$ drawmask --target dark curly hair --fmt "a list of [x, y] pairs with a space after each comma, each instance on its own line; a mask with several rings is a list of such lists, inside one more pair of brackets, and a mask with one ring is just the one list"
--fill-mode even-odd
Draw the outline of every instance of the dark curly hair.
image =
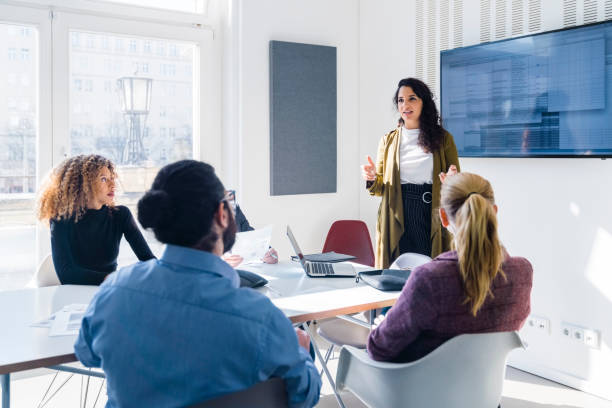
[[[56, 167], [52, 171], [46, 178], [39, 192], [37, 207], [37, 216], [42, 221], [69, 219], [73, 218], [74, 222], [78, 222], [87, 210], [87, 203], [94, 193], [99, 172], [105, 167], [110, 171], [112, 179], [116, 179], [117, 175], [113, 163], [108, 159], [98, 154], [74, 156], [65, 160]], [[109, 208], [114, 207], [110, 204]]]
[[[418, 79], [414, 78], [405, 78], [400, 80], [394, 95], [393, 100], [395, 109], [397, 109], [398, 103], [398, 95], [401, 87], [410, 87], [414, 92], [422, 101], [422, 110], [419, 119], [419, 124], [420, 132], [418, 140], [418, 145], [422, 147], [426, 152], [432, 153], [438, 150], [443, 142], [445, 130], [442, 126], [438, 110], [433, 100], [433, 94], [427, 85]], [[400, 126], [405, 123], [401, 117], [398, 122]]]

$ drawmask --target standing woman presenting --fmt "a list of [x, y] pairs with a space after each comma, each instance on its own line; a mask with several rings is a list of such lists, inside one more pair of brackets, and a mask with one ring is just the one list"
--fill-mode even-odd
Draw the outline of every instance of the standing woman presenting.
[[456, 148], [452, 135], [441, 126], [440, 117], [431, 92], [425, 83], [415, 78], [404, 78], [399, 83], [393, 99], [400, 116], [398, 127], [387, 134], [380, 140], [376, 164], [368, 155], [368, 163], [362, 166], [362, 175], [366, 182], [366, 187], [371, 195], [382, 196], [378, 214], [376, 245], [376, 268], [387, 268], [401, 253], [414, 252], [434, 257], [450, 248], [450, 237], [446, 230], [442, 228], [437, 212], [440, 202], [440, 187], [446, 176], [459, 172], [459, 162]]

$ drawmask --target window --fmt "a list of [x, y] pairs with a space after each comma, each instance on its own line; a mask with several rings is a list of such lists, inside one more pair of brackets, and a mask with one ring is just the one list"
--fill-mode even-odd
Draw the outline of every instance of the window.
[[[0, 250], [5, 267], [0, 270], [0, 290], [22, 288], [35, 271], [37, 265], [50, 250], [47, 227], [35, 225], [34, 199], [40, 176], [67, 157], [78, 154], [100, 153], [115, 161], [120, 177], [116, 203], [134, 207], [142, 192], [148, 187], [159, 168], [169, 162], [185, 158], [200, 158], [214, 162], [219, 142], [211, 137], [213, 103], [209, 100], [210, 93], [202, 93], [202, 102], [193, 96], [213, 87], [212, 31], [205, 28], [190, 28], [189, 18], [195, 23], [200, 19], [169, 13], [163, 23], [152, 22], [160, 12], [148, 12], [143, 6], [142, 17], [120, 18], [123, 7], [112, 1], [107, 3], [108, 12], [97, 15], [89, 10], [78, 11], [80, 2], [58, 14], [59, 18], [49, 18], [49, 9], [0, 1], [0, 121]], [[140, 122], [142, 146], [138, 147], [136, 160], [128, 160], [125, 147], [130, 136], [130, 114], [122, 109], [118, 84], [119, 78], [134, 77], [136, 63], [138, 68], [137, 78], [151, 78], [151, 102], [146, 122]], [[119, 265], [134, 261], [133, 253], [121, 245]], [[185, 75], [184, 65], [198, 66], [196, 75]], [[162, 88], [169, 88], [176, 84], [174, 95], [162, 96]], [[160, 63], [166, 64], [167, 76], [158, 75]], [[165, 105], [165, 117], [159, 118], [160, 104]], [[100, 0], [92, 3], [92, 8], [99, 8]], [[200, 0], [177, 0], [184, 3], [193, 3]], [[154, 251], [159, 255], [155, 242], [150, 242]], [[167, 134], [176, 134], [174, 142]], [[165, 138], [159, 134], [163, 126]]]
[[[8, 40], [19, 47], [8, 47], [8, 53], [0, 53], [0, 70], [3, 74], [0, 81], [4, 81], [4, 74], [10, 87], [4, 87], [0, 84], [0, 170], [0, 252], [5, 266], [0, 272], [0, 290], [23, 287], [33, 273], [37, 262], [32, 256], [36, 239], [36, 222], [34, 212], [34, 194], [36, 189], [37, 133], [35, 125], [38, 115], [37, 108], [38, 88], [37, 75], [38, 63], [18, 64], [7, 64], [7, 61], [15, 61], [19, 58], [26, 61], [34, 58], [38, 49], [38, 29], [29, 26], [0, 23], [0, 44], [6, 44]], [[3, 18], [10, 17], [3, 14]]]
[[[134, 206], [140, 194], [146, 190], [159, 168], [171, 161], [193, 157], [192, 133], [187, 134], [184, 143], [177, 145], [167, 138], [167, 128], [160, 121], [170, 121], [180, 127], [193, 129], [193, 99], [184, 93], [176, 92], [173, 96], [162, 97], [161, 90], [169, 85], [168, 77], [173, 77], [185, 84], [185, 89], [192, 87], [194, 83], [191, 76], [181, 75], [177, 77], [176, 63], [194, 64], [195, 48], [194, 44], [173, 42], [175, 48], [182, 51], [175, 56], [166, 56], [167, 63], [161, 64], [165, 74], [151, 78], [150, 112], [146, 115], [134, 113], [130, 122], [129, 106], [124, 112], [121, 103], [121, 82], [128, 78], [144, 78], [143, 74], [149, 74], [149, 68], [157, 57], [144, 53], [137, 62], [128, 54], [122, 54], [124, 43], [130, 53], [137, 52], [139, 42], [145, 51], [154, 41], [163, 51], [169, 42], [145, 38], [137, 38], [99, 32], [93, 38], [106, 37], [116, 47], [105, 55], [105, 69], [98, 71], [94, 77], [82, 77], [91, 73], [76, 72], [73, 67], [70, 75], [72, 86], [68, 100], [72, 106], [70, 120], [70, 155], [98, 153], [107, 157], [116, 164], [124, 191], [117, 194], [117, 201]], [[69, 51], [70, 59], [93, 58], [97, 55], [87, 48], [71, 47]], [[143, 131], [136, 133], [143, 127], [145, 119], [148, 126], [161, 129], [159, 134], [149, 133], [146, 138]], [[168, 115], [169, 105], [176, 106], [172, 116]], [[87, 34], [73, 30], [72, 37], [77, 33], [82, 37]], [[112, 59], [113, 70], [109, 72], [107, 68]], [[134, 143], [127, 143], [129, 138], [136, 138]], [[134, 128], [130, 128], [130, 123], [135, 123]], [[97, 111], [105, 114], [94, 115]]]
[[207, 4], [207, 0], [193, 0], [171, 1], [166, 1], [136, 0], [111, 0], [114, 2], [146, 7], [151, 7], [183, 12], [203, 14], [205, 12]]
[[80, 37], [79, 33], [73, 33], [75, 32], [71, 33], [71, 43], [73, 47], [79, 47], [80, 45]]
[[79, 60], [79, 67], [81, 71], [87, 71], [88, 69], [88, 58], [86, 57], [80, 57]]

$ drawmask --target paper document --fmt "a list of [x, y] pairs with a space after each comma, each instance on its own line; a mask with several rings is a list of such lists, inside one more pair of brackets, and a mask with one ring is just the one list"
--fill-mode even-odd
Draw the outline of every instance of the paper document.
[[84, 315], [88, 305], [86, 304], [69, 304], [71, 305], [64, 306], [64, 308], [57, 312], [49, 319], [51, 323], [49, 332], [49, 336], [55, 336], [74, 335], [78, 334], [81, 325], [81, 321]]
[[230, 253], [240, 255], [243, 259], [242, 264], [257, 262], [261, 262], [266, 253], [269, 249], [273, 225], [269, 225], [263, 228], [245, 232], [236, 233], [236, 241]]

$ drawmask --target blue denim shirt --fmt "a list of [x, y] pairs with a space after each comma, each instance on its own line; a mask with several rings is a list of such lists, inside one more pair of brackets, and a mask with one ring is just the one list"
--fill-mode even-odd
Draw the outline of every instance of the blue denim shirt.
[[263, 295], [251, 289], [239, 287], [239, 279], [235, 271], [220, 258], [210, 253], [168, 244], [162, 257], [128, 266], [110, 275], [94, 297], [84, 317], [75, 348], [76, 357], [87, 367], [102, 367], [107, 377], [108, 407], [182, 407], [247, 388], [271, 377], [282, 377], [285, 381], [291, 407], [311, 407], [318, 402], [321, 380], [309, 354], [298, 345], [297, 337], [289, 320]]

